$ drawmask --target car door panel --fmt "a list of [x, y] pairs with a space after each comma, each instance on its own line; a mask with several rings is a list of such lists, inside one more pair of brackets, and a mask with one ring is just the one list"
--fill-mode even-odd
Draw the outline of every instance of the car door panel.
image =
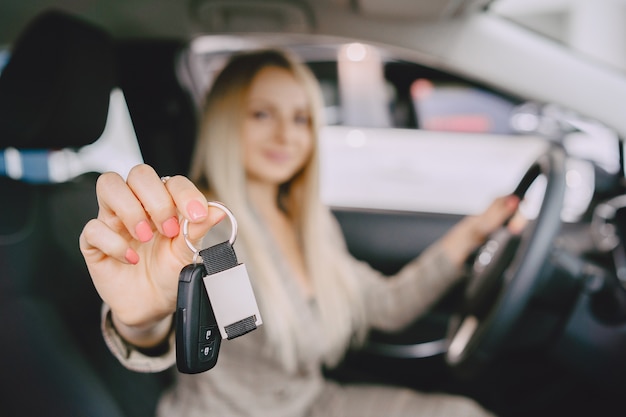
[[374, 210], [339, 208], [334, 208], [333, 212], [337, 218], [344, 234], [349, 250], [356, 258], [367, 262], [375, 268], [386, 274], [391, 274], [396, 272], [403, 266], [417, 256], [462, 218], [461, 216], [453, 215], [383, 210]]
[[[426, 213], [375, 210], [340, 209], [336, 207], [333, 211], [342, 229], [348, 248], [352, 255], [358, 259], [367, 262], [376, 269], [388, 275], [394, 274], [421, 253], [461, 219], [461, 216]], [[456, 286], [448, 292], [427, 314], [419, 318], [404, 330], [391, 334], [373, 332], [368, 343], [367, 350], [383, 356], [416, 358], [433, 356], [442, 352], [445, 347], [439, 342], [444, 338], [450, 313], [459, 299]], [[416, 347], [430, 342], [437, 342], [426, 346]]]

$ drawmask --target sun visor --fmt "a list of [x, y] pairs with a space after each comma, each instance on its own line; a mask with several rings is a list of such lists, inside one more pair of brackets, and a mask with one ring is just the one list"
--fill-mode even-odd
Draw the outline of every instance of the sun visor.
[[247, 32], [256, 31], [277, 31], [297, 33], [309, 33], [316, 27], [313, 11], [305, 1], [266, 0], [262, 1], [234, 0], [198, 0], [194, 5], [193, 17], [201, 26], [204, 30], [229, 33], [243, 31]]

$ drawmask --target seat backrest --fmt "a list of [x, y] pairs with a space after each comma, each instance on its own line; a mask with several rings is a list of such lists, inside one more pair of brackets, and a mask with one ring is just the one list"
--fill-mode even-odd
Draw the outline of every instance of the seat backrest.
[[86, 222], [97, 215], [95, 184], [98, 174], [91, 171], [59, 183], [45, 174], [49, 167], [46, 155], [60, 149], [77, 149], [95, 142], [105, 129], [111, 92], [116, 84], [115, 50], [113, 41], [106, 32], [84, 21], [57, 11], [50, 11], [41, 15], [28, 25], [13, 46], [10, 59], [0, 76], [0, 172], [0, 239], [0, 316], [4, 331], [0, 335], [0, 415], [89, 416], [153, 416], [159, 393], [170, 381], [170, 374], [137, 374], [123, 368], [106, 348], [99, 330], [101, 301], [93, 286], [78, 246], [78, 237]]
[[137, 41], [126, 41], [118, 45], [118, 70], [120, 86], [123, 90], [137, 131], [137, 140], [144, 160], [152, 166], [161, 175], [187, 174], [189, 167], [197, 130], [197, 109], [190, 92], [183, 87], [178, 77], [178, 68], [185, 45], [182, 41], [167, 39]]

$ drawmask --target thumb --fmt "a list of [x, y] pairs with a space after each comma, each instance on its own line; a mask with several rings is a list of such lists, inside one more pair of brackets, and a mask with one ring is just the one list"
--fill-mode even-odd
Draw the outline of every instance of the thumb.
[[182, 222], [181, 229], [181, 233], [175, 243], [177, 250], [193, 254], [199, 252], [202, 248], [201, 246], [203, 238], [213, 227], [224, 219], [227, 215], [227, 213], [210, 202], [207, 216], [200, 221], [192, 222], [185, 218]]

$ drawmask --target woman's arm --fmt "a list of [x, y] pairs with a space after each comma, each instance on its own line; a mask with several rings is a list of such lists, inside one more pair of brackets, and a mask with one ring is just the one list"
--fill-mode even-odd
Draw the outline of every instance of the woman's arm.
[[496, 198], [485, 211], [478, 215], [465, 217], [443, 236], [429, 247], [419, 256], [400, 270], [396, 275], [388, 277], [375, 270], [364, 262], [354, 262], [354, 269], [363, 289], [368, 320], [368, 324], [377, 329], [391, 331], [398, 330], [409, 324], [435, 304], [441, 297], [462, 275], [464, 264], [468, 256], [508, 219], [518, 207], [519, 199], [514, 196]]

